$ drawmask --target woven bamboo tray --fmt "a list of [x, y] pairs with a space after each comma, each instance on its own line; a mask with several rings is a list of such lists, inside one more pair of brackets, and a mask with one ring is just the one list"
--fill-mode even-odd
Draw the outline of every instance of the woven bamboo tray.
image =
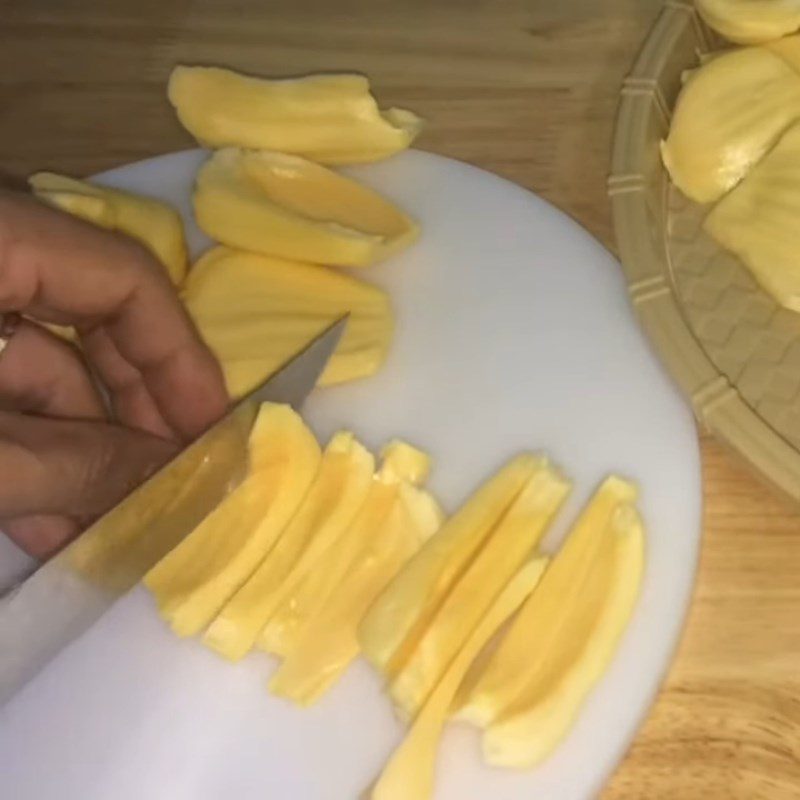
[[671, 184], [660, 159], [659, 142], [666, 134], [684, 70], [698, 66], [700, 55], [728, 46], [704, 25], [690, 3], [668, 2], [654, 25], [621, 91], [608, 188], [620, 255], [632, 301], [642, 325], [668, 369], [690, 401], [700, 423], [770, 481], [800, 502], [800, 315], [783, 309], [762, 291], [736, 257], [720, 249], [702, 230], [701, 223], [708, 208], [689, 201]]

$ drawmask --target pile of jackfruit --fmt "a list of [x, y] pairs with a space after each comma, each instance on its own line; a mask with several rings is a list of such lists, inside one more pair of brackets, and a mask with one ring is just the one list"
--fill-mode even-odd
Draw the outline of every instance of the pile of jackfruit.
[[643, 572], [644, 536], [633, 484], [613, 475], [600, 485], [554, 557], [542, 556], [538, 546], [571, 491], [570, 481], [544, 457], [525, 452], [511, 459], [447, 518], [425, 485], [431, 465], [428, 455], [407, 443], [392, 440], [376, 459], [349, 431], [336, 432], [323, 450], [297, 413], [286, 405], [264, 404], [249, 439], [249, 474], [203, 522], [148, 573], [144, 583], [154, 595], [160, 613], [178, 636], [202, 636], [203, 644], [233, 662], [256, 650], [277, 656], [280, 664], [268, 683], [270, 691], [303, 707], [318, 701], [361, 654], [379, 671], [398, 714], [410, 725], [406, 736], [369, 792], [373, 800], [423, 800], [432, 795], [438, 742], [449, 717], [468, 721], [482, 730], [485, 758], [494, 765], [527, 768], [545, 759], [568, 732], [586, 696], [605, 671], [635, 606]]
[[[421, 119], [404, 109], [379, 110], [366, 77], [354, 74], [313, 75], [304, 78], [272, 80], [253, 78], [224, 69], [178, 66], [172, 71], [167, 94], [182, 124], [202, 145], [215, 149], [197, 173], [193, 196], [194, 216], [200, 228], [218, 244], [189, 268], [182, 219], [175, 209], [161, 201], [47, 172], [32, 174], [29, 185], [41, 200], [99, 226], [131, 236], [152, 252], [177, 287], [201, 334], [221, 362], [230, 394], [236, 398], [250, 391], [346, 311], [349, 315], [346, 331], [320, 382], [323, 386], [366, 377], [377, 371], [385, 360], [394, 330], [390, 299], [379, 289], [335, 268], [367, 268], [414, 243], [419, 226], [393, 204], [365, 186], [325, 166], [368, 162], [386, 158], [408, 147], [422, 127]], [[56, 331], [74, 339], [69, 329]]]
[[669, 134], [662, 144], [662, 157], [674, 184], [690, 199], [702, 204], [714, 204], [705, 216], [704, 228], [720, 246], [736, 254], [766, 291], [783, 307], [800, 312], [800, 259], [794, 238], [800, 215], [800, 35], [783, 36], [800, 28], [800, 3], [795, 0], [697, 0], [698, 11], [707, 22], [730, 40], [752, 46], [723, 50], [705, 57], [700, 67], [687, 73], [677, 102]]

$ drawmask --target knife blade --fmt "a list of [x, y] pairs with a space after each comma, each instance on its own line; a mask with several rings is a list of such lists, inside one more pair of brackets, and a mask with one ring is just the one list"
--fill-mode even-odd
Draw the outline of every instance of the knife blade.
[[248, 437], [262, 401], [283, 402], [299, 408], [316, 383], [338, 343], [347, 322], [346, 317], [335, 322], [257, 388], [239, 402], [225, 416], [74, 540], [71, 544], [0, 600], [0, 706], [41, 670], [65, 646], [84, 632], [121, 596], [134, 587], [161, 558], [187, 536], [246, 474]]

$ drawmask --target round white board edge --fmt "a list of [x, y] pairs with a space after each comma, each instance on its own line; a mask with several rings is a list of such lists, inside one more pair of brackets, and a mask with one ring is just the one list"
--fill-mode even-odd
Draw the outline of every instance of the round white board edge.
[[[398, 316], [397, 336], [387, 366], [372, 379], [315, 393], [306, 405], [306, 416], [322, 438], [340, 426], [352, 428], [370, 447], [398, 435], [429, 449], [437, 465], [430, 485], [450, 510], [510, 455], [523, 449], [545, 450], [575, 481], [574, 495], [549, 543], [553, 544], [602, 476], [613, 470], [636, 480], [642, 488], [641, 506], [648, 530], [648, 559], [642, 595], [634, 618], [608, 674], [589, 699], [573, 731], [554, 756], [537, 769], [523, 773], [494, 771], [481, 764], [477, 734], [459, 725], [450, 726], [439, 756], [436, 800], [585, 800], [596, 795], [622, 756], [651, 703], [670, 662], [690, 600], [701, 532], [701, 483], [696, 431], [691, 413], [657, 363], [636, 326], [616, 262], [586, 231], [540, 198], [487, 172], [443, 157], [412, 151], [379, 164], [348, 170], [409, 210], [423, 224], [420, 243], [391, 261], [357, 275], [388, 288]], [[157, 618], [149, 596], [137, 588], [0, 711], [0, 784], [5, 795], [21, 800], [127, 798], [214, 800], [231, 795], [299, 800], [344, 800], [357, 797], [375, 776], [401, 734], [376, 679], [360, 661], [320, 705], [303, 713], [266, 694], [267, 658], [258, 653], [231, 667], [194, 642], [175, 640]], [[189, 241], [195, 252], [207, 244], [190, 219], [189, 194], [201, 151], [187, 151], [129, 165], [97, 177], [100, 182], [158, 196], [178, 206], [187, 218]]]

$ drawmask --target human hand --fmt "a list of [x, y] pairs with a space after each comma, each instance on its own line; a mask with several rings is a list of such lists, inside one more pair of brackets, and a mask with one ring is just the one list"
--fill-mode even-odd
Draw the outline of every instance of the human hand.
[[[30, 554], [43, 559], [52, 554], [94, 518], [115, 504], [175, 452], [180, 443], [195, 437], [225, 412], [227, 399], [220, 367], [199, 337], [163, 269], [144, 248], [132, 240], [95, 227], [47, 207], [28, 196], [0, 191], [0, 312], [18, 312], [24, 315], [0, 355], [0, 528]], [[72, 347], [42, 327], [39, 322], [76, 326], [86, 360]], [[111, 414], [86, 367], [86, 362], [108, 392]]]

